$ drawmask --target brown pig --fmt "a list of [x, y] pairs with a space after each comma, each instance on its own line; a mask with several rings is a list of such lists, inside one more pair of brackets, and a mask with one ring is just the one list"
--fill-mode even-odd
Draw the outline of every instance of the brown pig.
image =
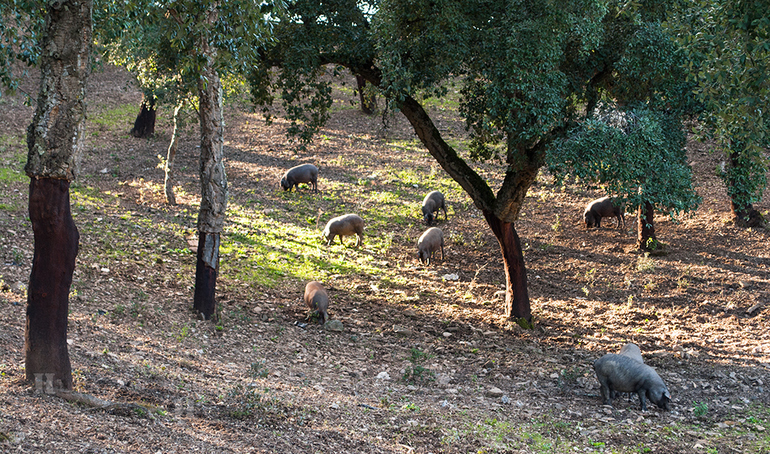
[[[447, 215], [445, 199], [442, 193], [438, 191], [432, 191], [424, 198], [421, 210], [422, 210], [424, 220], [427, 225], [431, 225], [436, 217], [438, 216], [439, 211], [443, 209], [446, 221]], [[434, 218], [434, 212], [436, 213]]]
[[332, 243], [336, 236], [340, 236], [340, 243], [344, 245], [343, 236], [357, 235], [358, 237], [356, 244], [356, 247], [360, 246], [363, 241], [364, 220], [356, 214], [348, 214], [336, 217], [328, 221], [323, 232], [323, 236], [327, 241], [327, 245]]
[[319, 318], [322, 325], [328, 320], [328, 313], [327, 313], [329, 302], [328, 294], [321, 283], [317, 281], [311, 281], [305, 286], [304, 301], [308, 308], [313, 311]]
[[311, 185], [312, 189], [316, 192], [318, 192], [317, 186], [318, 168], [312, 164], [303, 164], [294, 167], [288, 170], [280, 181], [280, 184], [284, 191], [289, 190], [301, 183], [307, 183]]
[[584, 211], [584, 221], [587, 229], [594, 226], [598, 228], [600, 227], [600, 222], [602, 217], [616, 217], [618, 221], [618, 228], [625, 227], [624, 217], [622, 204], [616, 205], [614, 200], [607, 197], [603, 197], [592, 201], [587, 205]]
[[420, 237], [417, 244], [418, 252], [418, 257], [421, 263], [429, 265], [433, 254], [435, 252], [441, 251], [442, 262], [444, 259], [444, 239], [442, 230], [436, 227], [431, 227], [424, 232]]

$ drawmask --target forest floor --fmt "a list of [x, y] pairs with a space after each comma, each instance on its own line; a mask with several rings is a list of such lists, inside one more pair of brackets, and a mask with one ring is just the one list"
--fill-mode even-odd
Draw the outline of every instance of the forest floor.
[[[401, 115], [367, 116], [358, 111], [352, 78], [335, 88], [336, 99], [329, 124], [304, 151], [284, 137], [288, 124], [279, 119], [269, 126], [240, 101], [228, 100], [225, 148], [229, 198], [217, 287], [220, 321], [202, 321], [191, 311], [199, 195], [197, 132], [193, 119], [183, 133], [175, 166], [177, 206], [164, 203], [162, 162], [171, 134], [169, 108], [158, 111], [157, 136], [148, 140], [128, 136], [142, 97], [127, 75], [110, 66], [91, 76], [86, 146], [78, 179], [71, 187], [72, 214], [80, 231], [80, 249], [70, 298], [69, 351], [76, 390], [117, 404], [103, 408], [84, 407], [38, 391], [23, 380], [26, 293], [33, 253], [33, 236], [28, 218], [25, 131], [34, 111], [15, 95], [0, 100], [0, 452], [161, 453], [490, 453], [495, 452], [770, 453], [770, 230], [735, 228], [724, 188], [716, 173], [721, 158], [705, 143], [691, 142], [688, 154], [703, 201], [697, 211], [674, 220], [662, 214], [655, 218], [657, 236], [665, 245], [660, 254], [645, 256], [635, 252], [635, 217], [629, 213], [623, 230], [609, 219], [602, 228], [587, 230], [580, 223], [586, 202], [602, 195], [601, 189], [558, 185], [544, 172], [530, 191], [516, 228], [523, 242], [535, 329], [525, 331], [502, 316], [504, 280], [499, 246], [479, 211], [427, 153]], [[602, 404], [592, 362], [628, 342], [639, 344], [646, 363], [654, 367], [672, 392], [671, 410], [639, 409], [638, 397], [615, 399], [613, 408]], [[446, 259], [424, 267], [416, 259], [416, 239], [424, 229], [420, 215], [420, 200], [433, 188], [447, 195], [450, 215], [437, 221], [446, 238]], [[331, 216], [355, 211], [367, 220], [364, 247], [325, 246], [319, 231]], [[342, 322], [343, 332], [327, 331], [310, 319], [300, 298], [306, 281], [318, 279], [330, 290], [330, 316]], [[320, 167], [318, 195], [304, 187], [295, 192], [281, 192], [277, 182], [286, 169], [304, 161]], [[446, 104], [427, 103], [449, 141], [463, 150], [464, 126]], [[473, 164], [496, 189], [500, 183], [500, 163]], [[768, 197], [756, 207], [768, 217]]]

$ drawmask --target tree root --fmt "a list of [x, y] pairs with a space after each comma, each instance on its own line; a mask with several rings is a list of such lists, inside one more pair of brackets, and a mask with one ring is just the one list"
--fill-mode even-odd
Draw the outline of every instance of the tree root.
[[85, 411], [112, 411], [117, 410], [117, 413], [125, 415], [132, 415], [152, 418], [152, 412], [146, 407], [133, 403], [116, 403], [101, 399], [90, 395], [64, 390], [59, 390], [55, 392], [56, 396], [66, 401], [76, 403], [90, 408]]

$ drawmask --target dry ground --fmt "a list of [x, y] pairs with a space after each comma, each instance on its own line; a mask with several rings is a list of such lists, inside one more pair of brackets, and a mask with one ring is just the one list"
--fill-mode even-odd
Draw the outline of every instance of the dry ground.
[[[720, 159], [703, 144], [691, 143], [690, 156], [703, 202], [698, 211], [675, 222], [662, 215], [655, 219], [659, 239], [666, 244], [665, 255], [644, 258], [634, 252], [633, 215], [624, 231], [608, 227], [587, 231], [579, 224], [584, 203], [602, 193], [594, 189], [556, 187], [545, 174], [532, 189], [517, 228], [524, 244], [536, 330], [526, 331], [503, 319], [500, 292], [504, 280], [497, 242], [470, 201], [453, 192], [448, 219], [438, 223], [447, 234], [447, 259], [429, 268], [417, 265], [413, 245], [421, 230], [416, 203], [412, 217], [373, 231], [390, 239], [388, 250], [334, 248], [328, 253], [370, 262], [377, 273], [357, 268], [328, 274], [333, 316], [345, 325], [342, 333], [326, 331], [314, 323], [304, 326], [305, 309], [298, 301], [303, 281], [291, 274], [268, 285], [223, 272], [217, 283], [222, 322], [201, 322], [190, 312], [195, 257], [187, 243], [194, 235], [199, 189], [195, 127], [186, 132], [177, 159], [179, 205], [169, 208], [162, 199], [163, 171], [156, 167], [170, 136], [168, 110], [159, 111], [158, 137], [142, 141], [126, 135], [141, 98], [124, 73], [109, 67], [91, 77], [87, 149], [73, 197], [73, 211], [82, 237], [70, 306], [69, 347], [77, 390], [118, 403], [138, 403], [150, 413], [120, 406], [92, 410], [35, 391], [23, 382], [25, 288], [31, 267], [32, 233], [26, 214], [27, 182], [22, 170], [26, 152], [22, 138], [33, 112], [13, 97], [0, 98], [0, 156], [4, 170], [0, 209], [0, 452], [104, 452], [417, 453], [440, 452], [770, 452], [770, 231], [737, 229], [730, 221], [724, 188], [714, 173]], [[418, 145], [402, 117], [393, 116], [385, 130], [380, 117], [365, 117], [343, 92], [327, 129], [303, 152], [285, 140], [285, 122], [266, 126], [260, 117], [233, 103], [227, 109], [226, 155], [230, 194], [229, 235], [254, 234], [245, 212], [275, 220], [295, 215], [291, 199], [315, 204], [324, 211], [339, 200], [366, 210], [381, 192], [403, 187], [393, 168], [446, 176]], [[591, 362], [628, 341], [635, 342], [668, 385], [673, 397], [672, 411], [639, 410], [637, 400], [618, 399], [614, 408], [602, 406]], [[321, 167], [320, 193], [282, 194], [275, 183], [286, 168], [309, 160]], [[462, 125], [440, 110], [435, 111], [446, 134], [460, 138]], [[412, 202], [430, 189], [417, 183], [406, 186]], [[239, 259], [236, 252], [223, 252], [223, 271]], [[495, 165], [483, 164], [479, 171], [494, 179]], [[769, 201], [756, 206], [767, 216]], [[301, 213], [312, 223], [318, 212]], [[118, 128], [108, 119], [118, 111]]]

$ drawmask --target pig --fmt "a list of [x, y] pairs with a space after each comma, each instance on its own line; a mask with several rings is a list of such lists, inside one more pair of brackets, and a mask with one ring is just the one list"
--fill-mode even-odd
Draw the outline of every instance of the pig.
[[583, 215], [586, 228], [590, 228], [594, 226], [598, 228], [600, 227], [600, 222], [602, 217], [616, 217], [618, 221], [618, 228], [625, 227], [624, 217], [622, 205], [617, 205], [613, 203], [613, 200], [608, 197], [603, 197], [590, 202], [586, 207]]
[[290, 190], [300, 183], [306, 183], [311, 184], [311, 186], [316, 193], [318, 192], [317, 186], [318, 168], [312, 164], [303, 164], [294, 167], [288, 170], [280, 181], [280, 184], [284, 191]]
[[427, 225], [431, 225], [434, 220], [434, 212], [436, 213], [435, 217], [437, 217], [440, 209], [443, 209], [446, 221], [447, 214], [444, 196], [440, 191], [432, 191], [424, 198], [422, 206], [423, 219]]
[[[632, 343], [627, 343], [622, 347], [618, 353], [619, 355], [623, 355], [635, 360], [640, 363], [644, 364], [644, 361], [641, 355], [641, 351], [637, 345]], [[618, 392], [614, 392], [613, 398], [619, 397], [620, 393]], [[631, 393], [628, 393], [629, 403], [631, 400]]]
[[314, 311], [314, 314], [318, 316], [322, 325], [328, 320], [328, 313], [327, 313], [329, 302], [328, 294], [321, 283], [317, 281], [310, 281], [305, 288], [304, 299], [305, 303], [310, 310]]
[[356, 214], [347, 214], [333, 218], [328, 221], [323, 232], [323, 236], [327, 241], [327, 246], [332, 243], [336, 236], [340, 236], [340, 243], [344, 245], [343, 236], [358, 235], [356, 247], [360, 246], [363, 241], [364, 220]]
[[624, 355], [614, 354], [607, 354], [594, 362], [593, 366], [601, 386], [601, 396], [605, 405], [612, 405], [612, 399], [615, 392], [636, 393], [639, 397], [642, 411], [646, 411], [646, 398], [664, 410], [669, 410], [670, 394], [665, 384], [655, 370], [651, 367], [641, 363], [636, 359]]
[[641, 354], [640, 348], [636, 344], [632, 343], [626, 343], [621, 349], [618, 353], [619, 355], [623, 355], [633, 359], [640, 363], [645, 364]]
[[418, 252], [418, 257], [421, 263], [429, 265], [432, 257], [433, 252], [441, 251], [442, 262], [444, 259], [444, 239], [442, 230], [436, 227], [431, 227], [424, 232], [420, 237], [417, 244]]

